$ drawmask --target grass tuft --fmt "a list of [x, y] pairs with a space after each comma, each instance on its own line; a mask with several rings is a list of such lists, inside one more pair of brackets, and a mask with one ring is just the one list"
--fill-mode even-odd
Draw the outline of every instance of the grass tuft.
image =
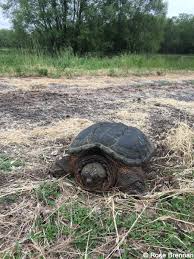
[[23, 161], [22, 161], [19, 159], [14, 159], [10, 158], [6, 155], [2, 154], [0, 154], [0, 170], [4, 171], [5, 172], [9, 172], [24, 165]]
[[36, 192], [38, 200], [38, 201], [43, 202], [44, 205], [53, 205], [55, 204], [55, 200], [60, 196], [60, 189], [59, 185], [55, 182], [53, 183], [43, 183], [37, 190], [36, 188]]
[[38, 71], [37, 72], [39, 76], [48, 76], [48, 69], [44, 68], [40, 68], [36, 70]]
[[179, 125], [175, 128], [171, 129], [168, 134], [166, 139], [166, 143], [170, 151], [174, 153], [177, 157], [178, 159], [179, 157], [184, 166], [192, 167], [193, 165], [194, 155], [193, 151], [194, 143], [194, 132], [187, 124], [183, 123], [179, 123]]

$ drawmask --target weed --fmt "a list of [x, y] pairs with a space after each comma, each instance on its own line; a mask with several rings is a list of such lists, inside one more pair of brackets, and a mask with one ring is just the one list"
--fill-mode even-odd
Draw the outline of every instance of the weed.
[[21, 67], [16, 67], [15, 70], [16, 76], [22, 76], [23, 75], [23, 71], [22, 71]]
[[22, 161], [18, 159], [14, 160], [15, 159], [10, 158], [6, 155], [2, 154], [0, 154], [0, 170], [7, 172], [9, 172], [13, 170], [15, 169], [13, 168], [17, 168], [20, 167], [24, 165], [23, 161]]
[[37, 68], [38, 75], [41, 76], [48, 76], [48, 69], [44, 68], [39, 68], [38, 70]]
[[5, 253], [3, 257], [3, 259], [21, 259], [22, 257], [22, 253], [20, 244], [17, 242], [15, 245], [14, 250], [13, 248], [13, 253], [9, 254], [11, 253]]
[[118, 76], [118, 72], [113, 68], [111, 68], [110, 70], [109, 68], [108, 75], [109, 76], [114, 77]]
[[166, 213], [165, 210], [171, 211], [172, 214], [176, 213], [175, 212], [180, 214], [180, 219], [184, 220], [189, 221], [189, 220], [194, 221], [194, 206], [193, 208], [194, 200], [194, 196], [192, 195], [187, 195], [183, 196], [173, 197], [170, 199], [168, 199], [164, 202], [159, 203], [159, 207], [162, 208], [164, 214]]
[[0, 198], [0, 204], [9, 205], [10, 205], [16, 202], [18, 198], [18, 195], [17, 194], [14, 194], [10, 195]]
[[43, 183], [36, 191], [37, 197], [39, 201], [44, 203], [45, 205], [49, 205], [53, 206], [55, 203], [56, 198], [60, 196], [60, 189], [59, 185], [55, 182], [51, 183]]

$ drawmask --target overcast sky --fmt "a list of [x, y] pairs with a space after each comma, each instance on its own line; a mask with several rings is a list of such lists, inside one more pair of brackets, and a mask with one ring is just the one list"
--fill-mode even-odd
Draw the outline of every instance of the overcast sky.
[[176, 16], [180, 13], [183, 13], [194, 14], [194, 0], [169, 0], [167, 1], [168, 3], [168, 15], [169, 17]]
[[[176, 16], [180, 13], [183, 13], [194, 14], [194, 0], [167, 0], [168, 4], [168, 15], [169, 17]], [[5, 18], [0, 9], [0, 29], [5, 28], [10, 28], [10, 24], [7, 18]]]

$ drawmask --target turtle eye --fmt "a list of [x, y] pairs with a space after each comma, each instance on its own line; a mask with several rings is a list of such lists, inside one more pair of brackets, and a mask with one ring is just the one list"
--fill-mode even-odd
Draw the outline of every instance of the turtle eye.
[[88, 176], [88, 172], [81, 172], [82, 177], [86, 178]]

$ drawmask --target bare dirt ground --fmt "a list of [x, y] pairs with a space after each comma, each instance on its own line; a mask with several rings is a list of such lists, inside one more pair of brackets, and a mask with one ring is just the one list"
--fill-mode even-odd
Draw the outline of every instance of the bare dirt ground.
[[[182, 136], [188, 133], [188, 140], [193, 133], [194, 127], [194, 74], [171, 75], [159, 76], [115, 78], [111, 77], [83, 77], [72, 79], [26, 78], [0, 78], [0, 154], [5, 155], [13, 160], [17, 159], [23, 161], [23, 165], [19, 167], [13, 167], [11, 172], [0, 172], [0, 199], [19, 192], [21, 198], [16, 202], [0, 203], [0, 243], [0, 251], [10, 251], [14, 246], [17, 240], [23, 242], [31, 227], [31, 223], [40, 208], [28, 199], [29, 193], [41, 183], [52, 178], [48, 173], [49, 166], [56, 158], [61, 156], [73, 137], [82, 129], [95, 122], [108, 120], [122, 122], [128, 125], [136, 126], [145, 132], [152, 140], [156, 147], [156, 152], [151, 164], [148, 169], [148, 194], [154, 194], [158, 191], [167, 191], [179, 188], [186, 189], [190, 188], [193, 192], [194, 185], [193, 181], [189, 181], [186, 177], [182, 178], [176, 175], [177, 171], [190, 171], [193, 166], [187, 144], [184, 143], [186, 137], [182, 140]], [[176, 143], [172, 151], [168, 144], [172, 139], [172, 134], [176, 135], [178, 143], [180, 137], [183, 142], [183, 149], [178, 151]], [[66, 200], [77, 193], [71, 185], [67, 183]], [[33, 243], [34, 249], [45, 255], [43, 251], [39, 251], [38, 245]]]

